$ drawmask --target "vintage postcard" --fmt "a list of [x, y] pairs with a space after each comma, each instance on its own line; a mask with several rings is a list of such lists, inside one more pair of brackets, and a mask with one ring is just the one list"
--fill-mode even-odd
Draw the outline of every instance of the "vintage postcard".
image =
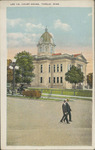
[[0, 30], [1, 34], [0, 39], [0, 45], [1, 53], [0, 57], [1, 61], [1, 71], [0, 69], [1, 77], [1, 150], [20, 149], [35, 149], [33, 150], [42, 149], [74, 149], [95, 150], [95, 116], [94, 85], [94, 37], [94, 0], [82, 1], [69, 0], [67, 1], [0, 1]]

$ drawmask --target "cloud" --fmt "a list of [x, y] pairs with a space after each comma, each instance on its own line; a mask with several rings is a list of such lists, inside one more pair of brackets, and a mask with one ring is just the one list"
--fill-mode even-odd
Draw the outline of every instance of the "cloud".
[[88, 15], [89, 17], [92, 16], [92, 13], [89, 13]]
[[60, 19], [59, 19], [55, 21], [54, 27], [56, 28], [60, 28], [64, 30], [64, 31], [68, 31], [72, 30], [71, 26], [69, 24], [63, 23], [62, 23]]
[[16, 19], [7, 19], [7, 22], [9, 26], [14, 27], [17, 25], [22, 25], [23, 21], [22, 19], [18, 18]]
[[41, 23], [37, 24], [34, 24], [30, 22], [28, 23], [26, 23], [26, 31], [30, 32], [31, 31], [34, 29], [45, 29], [45, 28]]
[[8, 33], [7, 37], [9, 38], [7, 39], [18, 39], [23, 38], [24, 35], [21, 33]]
[[26, 20], [19, 18], [16, 19], [7, 19], [7, 23], [9, 31], [10, 31], [10, 27], [11, 28], [17, 27], [16, 28], [18, 31], [23, 30], [23, 32], [30, 32], [34, 30], [34, 29], [41, 30], [45, 29], [45, 28], [41, 23], [35, 24], [33, 19], [32, 21], [31, 18], [27, 18]]
[[24, 46], [24, 47], [28, 47], [31, 46], [31, 47], [37, 44], [39, 37], [40, 39], [40, 34], [38, 34], [32, 33], [34, 34], [26, 33], [8, 33], [7, 38], [8, 48], [12, 48], [19, 47], [17, 48]]

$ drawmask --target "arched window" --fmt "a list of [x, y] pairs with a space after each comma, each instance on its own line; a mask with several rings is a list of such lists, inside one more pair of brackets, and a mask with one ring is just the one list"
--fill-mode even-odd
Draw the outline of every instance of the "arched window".
[[60, 83], [63, 83], [63, 79], [64, 78], [60, 77]]
[[59, 72], [59, 64], [57, 64], [57, 72]]
[[57, 77], [57, 83], [59, 83], [59, 77]]
[[54, 66], [54, 73], [55, 71], [55, 64]]
[[41, 64], [41, 74], [43, 71], [43, 66]]
[[49, 73], [50, 71], [50, 64], [49, 66]]
[[51, 78], [49, 76], [49, 84], [51, 82]]
[[62, 72], [63, 71], [62, 64], [60, 66], [60, 71]]
[[44, 82], [43, 81], [43, 78], [41, 76], [40, 78], [40, 83]]
[[53, 83], [55, 83], [55, 77], [53, 77]]

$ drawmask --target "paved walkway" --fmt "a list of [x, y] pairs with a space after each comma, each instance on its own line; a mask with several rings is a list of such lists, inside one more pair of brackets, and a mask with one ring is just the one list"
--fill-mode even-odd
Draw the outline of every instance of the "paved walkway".
[[[63, 101], [67, 98], [65, 97], [57, 97], [45, 96], [41, 96], [41, 98], [50, 100], [54, 100], [52, 99], [57, 100]], [[73, 100], [87, 100], [91, 101], [91, 99], [83, 99], [75, 98], [71, 97], [73, 98], [69, 97], [71, 98], [67, 97], [70, 101]]]
[[72, 110], [72, 118], [73, 122], [69, 124], [63, 123], [59, 123], [60, 120], [62, 116], [62, 111], [61, 109], [63, 101], [55, 101], [37, 100], [33, 100], [16, 98], [8, 97], [8, 110], [7, 108], [8, 113], [7, 120], [8, 120], [7, 125], [7, 143], [8, 145], [19, 146], [82, 146], [90, 146], [91, 144], [92, 138], [91, 140], [92, 133], [91, 135], [92, 128], [91, 130], [92, 122], [92, 102], [90, 101], [82, 100], [74, 101], [70, 101], [70, 103]]
[[77, 96], [67, 95], [63, 95], [59, 94], [61, 95], [57, 94], [51, 94], [43, 93], [43, 95], [50, 96], [54, 96], [63, 97], [61, 96], [74, 98], [78, 99], [76, 98], [85, 99], [92, 99], [92, 97], [87, 97], [83, 96], [85, 97], [81, 96]]

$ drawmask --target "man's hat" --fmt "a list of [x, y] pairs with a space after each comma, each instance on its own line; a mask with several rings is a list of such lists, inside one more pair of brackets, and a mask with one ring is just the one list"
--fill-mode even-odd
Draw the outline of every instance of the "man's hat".
[[69, 101], [69, 99], [66, 100]]

